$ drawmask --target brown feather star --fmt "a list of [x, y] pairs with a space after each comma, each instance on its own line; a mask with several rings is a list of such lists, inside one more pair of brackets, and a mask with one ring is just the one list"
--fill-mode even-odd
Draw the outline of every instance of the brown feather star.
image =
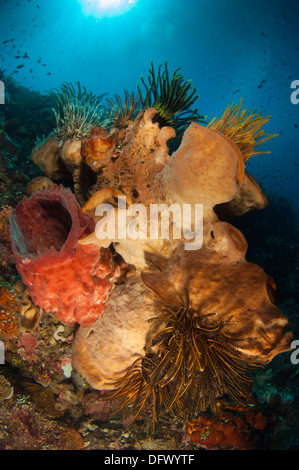
[[216, 322], [211, 322], [210, 317], [216, 313], [199, 315], [190, 307], [188, 294], [186, 292], [186, 302], [178, 307], [163, 304], [157, 300], [160, 305], [157, 316], [150, 320], [155, 323], [159, 330], [152, 340], [151, 345], [144, 356], [137, 359], [122, 378], [113, 384], [118, 388], [109, 398], [122, 398], [120, 408], [132, 406], [135, 414], [132, 422], [138, 417], [147, 402], [151, 404], [152, 416], [150, 426], [154, 426], [163, 415], [169, 413], [179, 420], [185, 421], [195, 418], [197, 414], [210, 408], [212, 412], [216, 412], [216, 401], [221, 395], [225, 395], [237, 402], [244, 403], [250, 394], [252, 380], [245, 374], [249, 371], [262, 366], [256, 358], [252, 358], [243, 354], [233, 346], [232, 341], [225, 331], [225, 327], [231, 324], [231, 320]]

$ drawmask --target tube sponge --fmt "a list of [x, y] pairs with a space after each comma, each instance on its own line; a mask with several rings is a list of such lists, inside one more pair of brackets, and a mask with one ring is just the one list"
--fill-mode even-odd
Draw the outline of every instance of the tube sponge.
[[11, 213], [10, 217], [11, 239], [12, 248], [17, 268], [23, 280], [34, 303], [48, 312], [52, 313], [65, 324], [72, 325], [77, 322], [83, 326], [91, 324], [104, 309], [104, 303], [111, 291], [113, 282], [117, 280], [122, 273], [122, 265], [114, 263], [110, 250], [91, 245], [78, 245], [79, 238], [90, 233], [94, 230], [94, 220], [87, 214], [83, 214], [75, 197], [71, 191], [60, 186], [55, 185], [37, 192], [29, 198], [25, 197]]

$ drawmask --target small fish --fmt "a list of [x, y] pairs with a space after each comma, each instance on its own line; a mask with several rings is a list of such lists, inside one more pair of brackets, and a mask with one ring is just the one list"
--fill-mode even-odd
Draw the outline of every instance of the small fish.
[[20, 69], [24, 67], [24, 64], [21, 64], [19, 65], [15, 68]]
[[26, 51], [23, 56], [23, 59], [29, 59], [28, 53]]
[[37, 3], [36, 7], [39, 9], [40, 9], [40, 7]]
[[37, 62], [40, 63], [41, 63], [42, 58], [39, 58]]
[[263, 84], [265, 83], [265, 79], [263, 79], [261, 83], [256, 87], [258, 88], [262, 88]]

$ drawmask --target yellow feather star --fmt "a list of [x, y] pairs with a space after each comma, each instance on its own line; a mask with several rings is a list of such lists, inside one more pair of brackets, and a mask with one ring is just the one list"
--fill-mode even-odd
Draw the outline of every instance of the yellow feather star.
[[279, 135], [280, 134], [266, 134], [262, 128], [269, 120], [271, 116], [264, 116], [260, 113], [253, 112], [245, 109], [241, 110], [242, 106], [242, 98], [239, 104], [234, 106], [234, 103], [228, 106], [220, 118], [214, 118], [208, 125], [208, 127], [218, 131], [235, 142], [239, 147], [243, 155], [245, 163], [252, 155], [271, 153], [270, 151], [255, 151], [256, 147]]

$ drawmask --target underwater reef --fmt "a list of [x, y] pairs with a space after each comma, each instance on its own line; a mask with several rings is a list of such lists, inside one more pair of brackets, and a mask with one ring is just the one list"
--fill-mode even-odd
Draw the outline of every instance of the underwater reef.
[[[265, 194], [259, 184], [246, 169], [247, 159], [258, 158], [257, 146], [277, 135], [264, 133], [263, 127], [271, 118], [232, 104], [218, 117], [209, 121], [192, 107], [198, 97], [194, 88], [177, 70], [170, 78], [167, 63], [156, 72], [152, 63], [147, 83], [142, 75], [145, 96], [138, 83], [137, 94], [125, 90], [123, 101], [117, 93], [103, 105], [105, 93], [97, 97], [79, 84], [65, 84], [45, 97], [28, 92], [27, 101], [37, 108], [36, 123], [27, 126], [21, 139], [19, 125], [22, 115], [17, 99], [27, 91], [8, 78], [12, 106], [3, 118], [0, 143], [2, 199], [0, 215], [1, 276], [0, 295], [0, 339], [5, 346], [5, 362], [0, 369], [0, 449], [230, 449], [297, 448], [298, 443], [294, 429], [298, 410], [294, 403], [298, 376], [290, 360], [291, 345], [299, 326], [296, 322], [296, 260], [299, 252], [295, 233], [276, 219], [278, 204], [284, 207], [293, 228], [296, 217], [285, 201]], [[152, 207], [158, 208], [156, 232], [151, 232]], [[285, 259], [273, 262], [273, 242]]]

